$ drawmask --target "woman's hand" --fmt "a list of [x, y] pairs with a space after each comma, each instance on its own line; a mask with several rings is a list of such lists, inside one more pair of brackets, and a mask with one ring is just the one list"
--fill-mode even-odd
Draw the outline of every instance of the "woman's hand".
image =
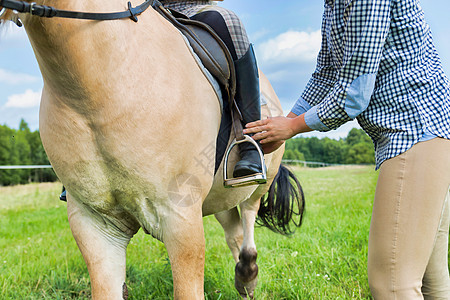
[[255, 134], [252, 136], [254, 140], [259, 140], [263, 149], [264, 153], [271, 153], [280, 147], [284, 142], [286, 140], [294, 136], [299, 133], [304, 132], [311, 131], [304, 121], [304, 115], [297, 116], [291, 113], [286, 117], [275, 117], [248, 123], [244, 130], [244, 134]]
[[264, 154], [268, 154], [273, 152], [283, 145], [285, 141], [283, 140], [281, 141], [270, 142], [262, 144], [261, 143], [261, 147]]
[[291, 138], [295, 133], [293, 129], [293, 119], [285, 117], [273, 117], [275, 118], [270, 118], [253, 122], [247, 124], [244, 130], [244, 134], [250, 134], [254, 133], [253, 139], [258, 140], [263, 144], [276, 141], [285, 140]]

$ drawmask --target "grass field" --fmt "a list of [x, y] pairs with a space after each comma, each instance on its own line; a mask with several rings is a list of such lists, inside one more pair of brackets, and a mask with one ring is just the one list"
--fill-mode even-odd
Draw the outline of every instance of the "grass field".
[[[255, 299], [371, 299], [367, 281], [366, 268], [367, 244], [372, 203], [378, 173], [370, 167], [347, 167], [312, 169], [300, 168], [295, 170], [304, 188], [307, 203], [304, 224], [294, 236], [288, 238], [275, 234], [264, 228], [257, 228], [255, 237], [258, 250], [259, 281]], [[10, 187], [0, 187], [0, 299], [88, 299], [90, 295], [89, 277], [81, 255], [71, 235], [67, 220], [65, 203], [58, 200], [61, 185], [57, 183], [44, 183]], [[133, 239], [128, 247], [127, 262], [127, 282], [131, 299], [172, 299], [172, 284], [170, 264], [163, 244], [140, 232]], [[222, 229], [213, 216], [204, 219], [206, 239], [205, 299], [239, 299], [234, 289], [234, 263], [225, 242]]]

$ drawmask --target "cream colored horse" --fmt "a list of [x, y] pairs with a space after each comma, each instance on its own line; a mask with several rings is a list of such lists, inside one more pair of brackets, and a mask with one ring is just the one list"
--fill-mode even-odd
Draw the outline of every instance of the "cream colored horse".
[[[91, 279], [92, 295], [94, 299], [122, 299], [126, 293], [125, 276], [126, 247], [133, 236], [140, 228], [165, 243], [172, 266], [174, 293], [176, 299], [204, 299], [203, 287], [205, 244], [202, 217], [214, 213], [225, 230], [227, 242], [236, 261], [236, 286], [242, 295], [252, 295], [256, 280], [256, 249], [253, 239], [253, 228], [261, 196], [265, 194], [278, 171], [283, 150], [265, 156], [268, 172], [268, 184], [224, 190], [221, 170], [214, 178], [214, 155], [205, 155], [211, 148], [213, 154], [221, 116], [220, 106], [214, 91], [197, 64], [178, 31], [151, 8], [140, 15], [137, 23], [125, 19], [110, 21], [92, 21], [57, 18], [47, 19], [20, 14], [41, 70], [44, 83], [40, 109], [40, 133], [46, 151], [54, 169], [68, 191], [68, 218], [73, 235], [84, 257]], [[123, 11], [126, 5], [123, 0], [82, 1], [78, 0], [46, 0], [37, 3], [68, 10], [94, 12]], [[278, 99], [266, 78], [261, 73], [261, 90], [268, 102], [263, 108], [263, 117], [282, 113]], [[140, 5], [138, 1], [132, 1], [133, 6]], [[231, 160], [231, 166], [236, 160], [236, 154]], [[242, 210], [239, 216], [237, 205]]]

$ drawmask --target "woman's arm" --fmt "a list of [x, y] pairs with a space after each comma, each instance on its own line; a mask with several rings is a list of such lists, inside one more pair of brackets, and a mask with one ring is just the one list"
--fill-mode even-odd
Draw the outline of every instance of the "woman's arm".
[[[251, 123], [247, 125], [246, 133], [257, 133], [253, 138], [261, 140], [263, 145], [270, 143], [270, 148], [268, 144], [265, 149], [272, 150], [276, 146], [280, 146], [285, 140], [297, 134], [313, 130], [326, 131], [334, 129], [355, 118], [367, 108], [375, 85], [375, 81], [382, 55], [384, 44], [390, 28], [390, 18], [391, 0], [362, 0], [349, 2], [344, 15], [337, 16], [346, 20], [342, 44], [343, 52], [341, 66], [337, 73], [329, 72], [333, 69], [329, 65], [331, 57], [329, 51], [324, 51], [324, 42], [322, 46], [321, 54], [325, 62], [321, 68], [318, 58], [318, 70], [308, 84], [306, 89], [287, 118], [279, 117]], [[324, 24], [332, 21], [324, 18]], [[334, 85], [330, 87], [330, 83], [333, 79]], [[323, 26], [323, 32], [328, 26]], [[328, 92], [324, 98], [324, 91]], [[327, 40], [324, 36], [323, 42]]]
[[[313, 106], [305, 115], [305, 120], [309, 127], [322, 131], [332, 130], [355, 118], [367, 109], [372, 95], [386, 39], [390, 31], [391, 13], [391, 6], [392, 0], [360, 0], [348, 2], [338, 17], [340, 21], [345, 21], [342, 35], [334, 36], [330, 35], [335, 41], [336, 46], [341, 44], [342, 58], [335, 63], [340, 65], [335, 84], [329, 94], [318, 104]], [[336, 15], [340, 10], [335, 10]]]

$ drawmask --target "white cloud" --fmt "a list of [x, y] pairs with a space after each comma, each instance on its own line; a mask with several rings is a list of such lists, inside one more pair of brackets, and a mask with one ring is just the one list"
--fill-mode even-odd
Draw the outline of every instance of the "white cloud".
[[281, 63], [302, 63], [315, 61], [321, 45], [321, 34], [320, 30], [312, 32], [302, 32], [289, 30], [259, 45], [258, 50], [259, 58], [268, 63], [278, 64]]
[[36, 82], [40, 79], [38, 77], [22, 73], [16, 73], [8, 71], [9, 70], [0, 69], [0, 83], [12, 84], [27, 83]]
[[294, 68], [288, 68], [282, 67], [284, 68], [272, 68], [275, 70], [269, 69], [267, 73], [268, 74], [264, 74], [271, 80], [269, 81], [280, 82], [296, 82], [300, 76], [299, 71]]
[[321, 41], [321, 31], [297, 31], [289, 30], [263, 42], [256, 47], [258, 65], [272, 83], [273, 87], [283, 103], [283, 108], [291, 105], [293, 100], [297, 100], [302, 90], [306, 85], [311, 75], [314, 71], [318, 53], [320, 49]]
[[0, 34], [1, 42], [5, 42], [18, 41], [27, 42], [28, 44], [28, 38], [26, 33], [24, 27], [20, 27], [16, 26], [13, 22], [7, 22], [1, 27], [0, 32]]
[[28, 88], [23, 94], [15, 94], [8, 97], [8, 100], [4, 107], [17, 108], [26, 108], [35, 107], [39, 106], [40, 102], [41, 95], [42, 91], [34, 92]]

